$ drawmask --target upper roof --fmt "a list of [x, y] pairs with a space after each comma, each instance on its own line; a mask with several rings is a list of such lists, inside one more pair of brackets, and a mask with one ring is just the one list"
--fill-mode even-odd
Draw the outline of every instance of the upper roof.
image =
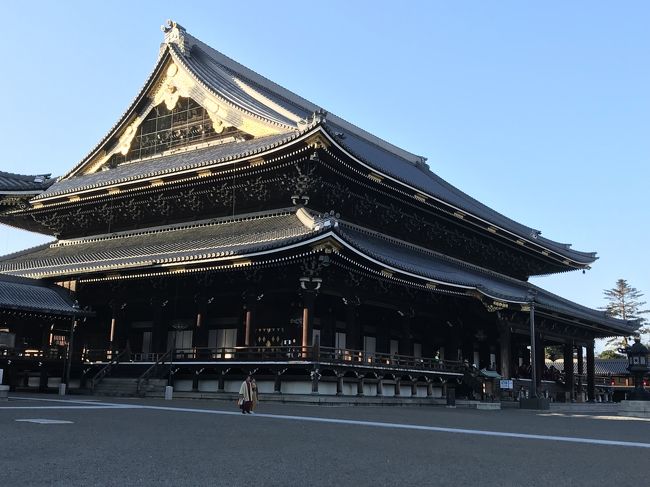
[[[286, 144], [308, 130], [321, 128], [329, 134], [331, 142], [371, 170], [414, 192], [422, 194], [483, 223], [483, 227], [510, 234], [521, 240], [550, 250], [568, 259], [566, 268], [584, 268], [596, 260], [596, 253], [576, 251], [564, 244], [542, 237], [540, 231], [514, 221], [474, 199], [433, 173], [425, 163], [425, 158], [399, 148], [324, 110], [315, 104], [276, 84], [215, 50], [189, 34], [177, 23], [169, 21], [157, 64], [138, 95], [117, 123], [84, 159], [45, 192], [37, 196], [34, 201], [42, 202], [50, 198], [125, 181], [185, 170], [188, 166], [197, 167], [208, 161], [235, 159], [256, 152], [261, 153], [280, 144]], [[253, 141], [234, 142], [192, 152], [175, 151], [161, 156], [134, 162], [103, 171], [108, 158], [130, 144], [138, 126], [156, 103], [173, 103], [179, 96], [192, 96], [205, 107], [214, 123], [235, 127], [253, 135]]]

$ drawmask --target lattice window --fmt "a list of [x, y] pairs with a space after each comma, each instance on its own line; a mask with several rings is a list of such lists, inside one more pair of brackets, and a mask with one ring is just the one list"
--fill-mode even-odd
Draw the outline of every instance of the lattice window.
[[230, 138], [249, 138], [244, 133], [233, 127], [226, 128], [220, 133], [216, 133], [211, 120], [204, 108], [190, 98], [181, 97], [172, 111], [168, 110], [164, 103], [154, 107], [138, 128], [129, 151], [125, 156], [121, 154], [115, 154], [108, 163], [109, 167], [114, 167], [120, 164], [162, 153], [168, 150], [212, 140]]

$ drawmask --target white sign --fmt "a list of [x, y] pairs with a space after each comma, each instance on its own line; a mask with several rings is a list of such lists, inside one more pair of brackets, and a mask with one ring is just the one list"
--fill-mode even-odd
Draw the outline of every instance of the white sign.
[[513, 389], [513, 380], [503, 379], [501, 380], [500, 381], [500, 388], [503, 389]]

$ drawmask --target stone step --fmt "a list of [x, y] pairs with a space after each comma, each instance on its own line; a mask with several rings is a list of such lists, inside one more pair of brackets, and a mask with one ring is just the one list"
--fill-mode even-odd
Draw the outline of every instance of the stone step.
[[[105, 378], [94, 387], [94, 395], [132, 397], [138, 395], [137, 383], [137, 379], [129, 378]], [[140, 389], [140, 394], [157, 393], [163, 393], [168, 381], [161, 379], [153, 379], [148, 381], [143, 382]]]

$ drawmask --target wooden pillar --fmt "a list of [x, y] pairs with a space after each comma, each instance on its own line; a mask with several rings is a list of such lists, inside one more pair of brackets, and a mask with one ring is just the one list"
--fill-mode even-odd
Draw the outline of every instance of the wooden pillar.
[[312, 394], [318, 394], [319, 392], [319, 380], [321, 376], [320, 372], [316, 367], [311, 373], [312, 390]]
[[363, 374], [358, 376], [357, 385], [357, 396], [362, 397], [360, 396], [364, 396], [364, 378]]
[[427, 397], [430, 398], [433, 396], [433, 382], [431, 379], [427, 379]]
[[583, 395], [582, 388], [583, 384], [584, 364], [583, 347], [581, 345], [576, 346], [577, 362], [577, 367], [578, 379], [577, 383], [578, 387], [578, 398], [581, 402], [583, 399]]
[[247, 346], [251, 346], [252, 321], [252, 311], [251, 309], [247, 309], [245, 313], [245, 338], [244, 345]]
[[536, 379], [537, 383], [536, 385], [537, 389], [535, 390], [540, 391], [542, 382], [545, 363], [544, 339], [541, 334], [536, 334], [536, 347], [535, 345], [536, 353], [535, 361], [536, 365]]
[[394, 394], [396, 396], [400, 396], [401, 394], [401, 379], [397, 377], [395, 377], [395, 382], [394, 389], [395, 387]]
[[383, 378], [382, 376], [378, 376], [377, 381], [377, 386], [376, 395], [379, 396], [383, 396]]
[[399, 320], [400, 326], [400, 337], [398, 346], [398, 350], [400, 355], [409, 356], [413, 356], [414, 349], [413, 348], [413, 343], [411, 329], [411, 317], [404, 316]]
[[153, 298], [151, 302], [152, 330], [152, 337], [151, 352], [156, 353], [164, 351], [166, 347], [165, 345], [166, 337], [166, 330], [164, 324], [164, 312], [169, 301], [157, 298]]
[[594, 341], [590, 340], [587, 344], [586, 348], [587, 358], [587, 397], [589, 402], [595, 402], [595, 368], [594, 345]]
[[274, 380], [274, 392], [277, 394], [282, 394], [281, 389], [281, 372], [276, 372]]
[[511, 356], [511, 331], [509, 323], [500, 321], [498, 326], [499, 334], [499, 341], [500, 363], [499, 373], [503, 378], [508, 379], [512, 377], [511, 369], [510, 369], [512, 361]]
[[110, 325], [109, 338], [109, 346], [108, 348], [111, 352], [111, 358], [116, 349], [115, 344], [115, 340], [117, 324], [117, 310], [115, 307], [111, 307], [112, 312]]
[[344, 374], [342, 373], [337, 373], [336, 378], [337, 376], [336, 391], [336, 395], [339, 396], [343, 395], [343, 380]]
[[412, 397], [416, 397], [417, 395], [417, 380], [412, 380], [411, 385], [411, 395]]
[[574, 393], [574, 382], [573, 359], [573, 343], [565, 343], [564, 346], [563, 352], [564, 371], [566, 392], [568, 393], [567, 400], [568, 402], [572, 402], [575, 400]]
[[360, 329], [357, 317], [357, 312], [359, 304], [359, 300], [356, 296], [345, 298], [346, 304], [345, 308], [346, 312], [346, 348], [353, 350], [360, 350], [361, 346]]
[[303, 358], [307, 358], [309, 354], [308, 348], [311, 344], [312, 324], [315, 302], [317, 291], [320, 286], [320, 280], [316, 284], [312, 281], [305, 281], [306, 278], [302, 278], [301, 283], [302, 290], [301, 294], [303, 302], [302, 327], [302, 338], [301, 342]]
[[206, 324], [208, 309], [208, 303], [206, 297], [201, 295], [195, 299], [196, 303], [196, 308], [195, 329], [193, 335], [193, 346], [196, 348], [208, 348], [208, 330]]
[[47, 388], [48, 380], [48, 371], [46, 367], [41, 365], [40, 369], [39, 380], [39, 389], [38, 387], [39, 392], [46, 392]]
[[196, 370], [193, 374], [192, 387], [192, 392], [199, 392], [199, 380], [200, 370]]
[[216, 392], [224, 392], [225, 390], [225, 373], [224, 371], [220, 371], [219, 373], [218, 380], [218, 391]]

